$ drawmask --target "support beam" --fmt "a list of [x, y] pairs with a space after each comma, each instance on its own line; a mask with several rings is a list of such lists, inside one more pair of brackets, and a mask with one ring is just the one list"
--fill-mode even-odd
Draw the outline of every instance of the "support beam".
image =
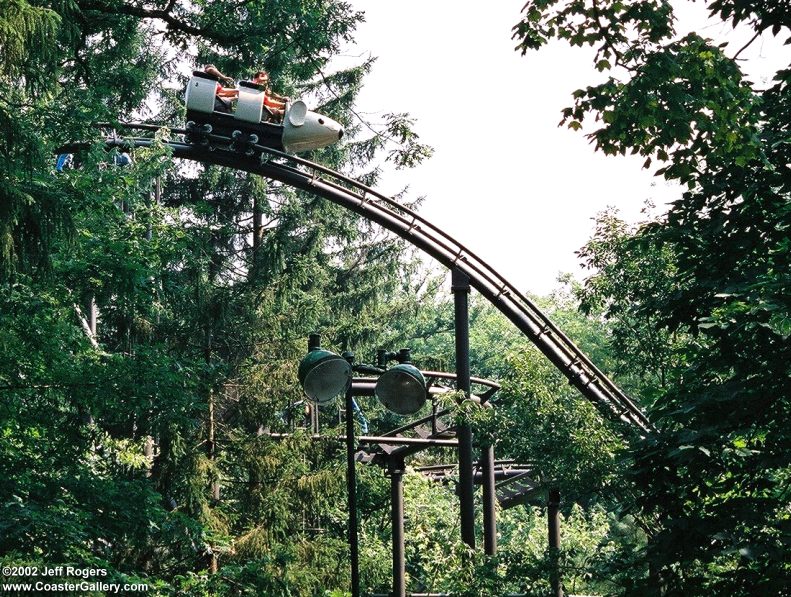
[[[404, 446], [441, 447], [448, 447], [453, 448], [458, 447], [458, 441], [441, 439], [376, 436], [359, 436], [355, 440], [360, 444], [374, 444]], [[310, 439], [320, 440], [345, 441], [345, 436], [332, 436], [328, 435], [312, 434]], [[268, 433], [266, 436], [272, 439], [284, 439], [294, 435], [290, 433]]]
[[388, 475], [391, 480], [391, 514], [392, 536], [393, 584], [392, 597], [406, 597], [405, 560], [404, 520], [403, 480], [404, 464], [403, 458], [391, 458], [388, 462]]
[[[456, 371], [457, 381], [457, 389], [465, 393], [466, 399], [470, 397], [469, 329], [469, 316], [468, 301], [470, 290], [470, 278], [460, 270], [452, 269], [452, 291], [454, 295]], [[474, 511], [474, 498], [472, 433], [469, 425], [464, 424], [458, 426], [457, 435], [459, 446], [458, 454], [459, 462], [459, 486], [461, 529], [462, 540], [471, 547], [475, 548]]]
[[[360, 597], [359, 556], [357, 516], [355, 447], [353, 409], [353, 392], [350, 384], [345, 396], [346, 451], [347, 461], [347, 487], [348, 509], [348, 538], [350, 550], [351, 580], [351, 591], [352, 597]], [[353, 360], [353, 353], [344, 353], [345, 358]]]
[[483, 494], [484, 550], [487, 555], [495, 555], [497, 550], [496, 509], [495, 477], [494, 450], [493, 446], [488, 446], [484, 448], [481, 459], [481, 463]]

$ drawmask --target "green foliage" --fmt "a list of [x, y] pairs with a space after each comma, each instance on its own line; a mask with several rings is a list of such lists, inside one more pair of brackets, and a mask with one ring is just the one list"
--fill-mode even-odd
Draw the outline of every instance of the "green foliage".
[[36, 72], [35, 67], [44, 64], [52, 57], [54, 42], [60, 23], [60, 16], [54, 11], [46, 7], [33, 5], [23, 0], [3, 0], [0, 6], [0, 78], [5, 84], [14, 79], [23, 78], [29, 91], [40, 90], [45, 72]]
[[[0, 557], [5, 562], [55, 565], [73, 563], [105, 569], [113, 580], [146, 582], [156, 594], [339, 595], [348, 584], [342, 462], [336, 442], [314, 443], [302, 435], [281, 443], [265, 439], [264, 430], [292, 431], [298, 419], [296, 369], [308, 332], [321, 328], [329, 344], [369, 351], [388, 325], [416, 309], [418, 299], [407, 292], [416, 263], [403, 244], [339, 207], [231, 170], [174, 164], [163, 145], [130, 151], [134, 163], [120, 168], [101, 142], [75, 157], [75, 167], [55, 174], [53, 151], [64, 142], [100, 139], [99, 122], [142, 119], [181, 126], [183, 103], [169, 88], [184, 66], [214, 62], [228, 74], [244, 78], [255, 68], [268, 68], [279, 92], [310, 95], [319, 110], [344, 123], [349, 141], [308, 156], [337, 169], [355, 169], [375, 181], [369, 162], [381, 152], [403, 165], [412, 165], [431, 152], [419, 142], [407, 114], [392, 117], [386, 135], [354, 141], [364, 128], [351, 108], [372, 62], [325, 76], [322, 72], [363, 17], [344, 2], [252, 1], [185, 4], [162, 1], [137, 6], [123, 1], [29, 2], [0, 1], [0, 276], [0, 420]], [[325, 409], [321, 424], [336, 436], [332, 413]], [[379, 583], [390, 571], [379, 566], [370, 576]], [[99, 314], [95, 331], [88, 322], [94, 306]], [[380, 501], [378, 476], [370, 498]], [[361, 504], [361, 512], [382, 507]]]
[[[585, 118], [594, 117], [601, 127], [589, 134], [598, 148], [609, 154], [636, 153], [662, 163], [657, 175], [685, 184], [687, 189], [663, 217], [634, 231], [601, 230], [582, 252], [590, 265], [604, 265], [587, 286], [588, 305], [599, 304], [616, 325], [619, 351], [651, 341], [656, 367], [671, 365], [671, 376], [662, 374], [653, 417], [662, 430], [636, 450], [632, 476], [641, 492], [639, 502], [645, 514], [657, 518], [660, 527], [648, 543], [647, 560], [653, 568], [649, 586], [631, 586], [637, 594], [708, 594], [727, 595], [782, 594], [788, 584], [788, 474], [789, 350], [787, 322], [789, 313], [788, 172], [788, 69], [780, 69], [767, 89], [755, 89], [743, 76], [735, 55], [696, 34], [675, 38], [671, 5], [666, 2], [625, 3], [615, 0], [588, 4], [576, 2], [529, 2], [515, 33], [523, 50], [536, 48], [555, 37], [596, 48], [597, 68], [610, 74], [606, 82], [576, 91], [574, 105], [563, 111], [563, 123], [578, 129]], [[770, 31], [775, 35], [789, 25], [787, 12], [764, 2], [719, 0], [707, 3], [711, 12], [733, 24], [744, 23], [756, 33]], [[642, 375], [651, 368], [637, 364]], [[618, 224], [605, 218], [602, 225]]]
[[683, 329], [669, 330], [663, 327], [660, 314], [648, 305], [660, 300], [666, 300], [679, 290], [680, 284], [677, 277], [676, 258], [669, 246], [658, 246], [636, 234], [637, 228], [628, 226], [614, 211], [607, 211], [597, 216], [595, 234], [578, 253], [587, 269], [592, 272], [583, 285], [573, 290], [579, 298], [581, 311], [591, 315], [600, 315], [608, 320], [608, 344], [620, 380], [648, 405], [669, 387], [679, 383], [686, 365], [685, 354], [696, 341], [689, 332]]
[[386, 135], [391, 138], [395, 138], [399, 144], [399, 148], [391, 150], [387, 159], [394, 162], [397, 168], [412, 167], [431, 157], [434, 151], [431, 147], [418, 143], [418, 135], [413, 131], [414, 119], [409, 118], [408, 114], [389, 114], [385, 116], [387, 123]]
[[501, 449], [521, 462], [530, 462], [535, 464], [540, 481], [560, 487], [565, 499], [581, 499], [603, 490], [606, 486], [617, 482], [621, 451], [626, 447], [614, 430], [601, 420], [593, 406], [582, 399], [568, 385], [560, 372], [553, 368], [534, 348], [524, 353], [512, 355], [509, 361], [511, 371], [497, 405], [502, 426], [499, 432]]

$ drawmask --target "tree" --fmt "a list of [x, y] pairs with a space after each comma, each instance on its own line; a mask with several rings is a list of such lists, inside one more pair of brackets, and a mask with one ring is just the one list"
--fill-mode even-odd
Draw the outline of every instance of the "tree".
[[615, 211], [609, 210], [597, 215], [594, 235], [577, 253], [586, 269], [591, 272], [583, 285], [578, 285], [572, 290], [580, 302], [579, 307], [587, 315], [604, 318], [608, 324], [602, 327], [608, 341], [608, 356], [616, 360], [615, 370], [619, 380], [628, 390], [633, 391], [647, 407], [668, 388], [679, 382], [685, 366], [684, 355], [695, 340], [690, 335], [677, 330], [670, 331], [661, 325], [661, 314], [645, 304], [667, 299], [678, 290], [674, 257], [669, 246], [658, 247], [653, 243], [643, 241], [637, 233], [641, 226], [630, 226], [618, 217]]
[[[376, 329], [354, 323], [388, 313], [379, 297], [396, 292], [408, 266], [399, 262], [403, 244], [388, 237], [369, 237], [367, 223], [332, 204], [220, 168], [180, 169], [161, 145], [134, 152], [134, 165], [120, 168], [102, 146], [96, 123], [142, 117], [171, 126], [180, 123], [183, 102], [161, 84], [179, 79], [173, 64], [215, 61], [228, 73], [245, 77], [253, 67], [265, 66], [284, 92], [312, 92], [322, 111], [344, 123], [349, 138], [359, 128], [350, 109], [371, 62], [345, 72], [322, 72], [361, 17], [343, 2], [222, 2], [195, 7], [171, 1], [138, 5], [122, 2], [28, 3], [9, 0], [0, 10], [0, 116], [5, 134], [0, 142], [0, 394], [0, 452], [3, 456], [1, 559], [46, 564], [82, 562], [106, 569], [114, 580], [141, 578], [165, 591], [228, 593], [240, 588], [260, 594], [310, 593], [346, 584], [340, 554], [344, 547], [336, 447], [267, 444], [260, 431], [283, 424], [279, 416], [297, 398], [295, 370], [308, 331], [323, 327], [328, 343], [353, 346], [369, 342]], [[363, 171], [374, 154], [392, 147], [379, 135], [310, 155], [332, 167]], [[391, 158], [404, 165], [429, 153], [410, 129], [408, 116], [396, 115], [389, 132], [403, 142]], [[55, 175], [52, 151], [61, 143], [81, 139], [98, 139], [97, 147], [75, 158], [80, 167]], [[99, 305], [99, 329], [89, 329], [86, 304]], [[210, 580], [198, 573], [220, 566]]]
[[[553, 37], [596, 48], [595, 68], [607, 74], [607, 81], [575, 91], [573, 106], [564, 109], [562, 123], [578, 130], [591, 115], [599, 125], [589, 136], [598, 149], [608, 154], [636, 153], [646, 157], [645, 168], [659, 161], [657, 174], [688, 187], [660, 221], [640, 228], [636, 240], [672, 256], [673, 293], [638, 294], [634, 317], [653, 317], [666, 334], [681, 330], [701, 339], [686, 348], [684, 373], [657, 402], [652, 415], [660, 430], [635, 451], [633, 473], [642, 491], [641, 508], [659, 519], [659, 530], [649, 543], [648, 560], [656, 572], [652, 586], [634, 589], [639, 592], [662, 591], [668, 594], [779, 595], [788, 586], [789, 568], [782, 555], [788, 551], [789, 403], [789, 312], [788, 169], [789, 69], [780, 69], [768, 89], [759, 89], [743, 77], [736, 52], [693, 33], [680, 38], [675, 35], [672, 4], [659, 0], [627, 4], [618, 0], [597, 0], [591, 3], [530, 1], [514, 31], [522, 52], [540, 47]], [[759, 34], [786, 32], [791, 20], [785, 6], [745, 0], [719, 0], [707, 3], [711, 14]]]

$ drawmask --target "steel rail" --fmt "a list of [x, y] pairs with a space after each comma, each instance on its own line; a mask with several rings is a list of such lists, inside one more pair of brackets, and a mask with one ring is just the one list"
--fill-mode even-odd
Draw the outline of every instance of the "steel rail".
[[[646, 431], [652, 430], [651, 424], [639, 408], [599, 370], [594, 366], [583, 352], [555, 326], [546, 317], [539, 309], [512, 287], [507, 292], [496, 285], [485, 270], [490, 267], [481, 260], [480, 264], [470, 263], [468, 258], [473, 255], [462, 250], [455, 250], [446, 243], [434, 239], [412, 221], [361, 196], [340, 185], [312, 177], [310, 187], [302, 189], [322, 196], [347, 207], [369, 219], [377, 222], [422, 249], [449, 268], [467, 269], [473, 286], [508, 317], [566, 376], [586, 397], [597, 403], [603, 401], [608, 404], [615, 415], [642, 428]], [[599, 382], [611, 395], [604, 394], [592, 399], [584, 387]], [[396, 227], [377, 218], [377, 211], [367, 206], [377, 206], [388, 216], [395, 216], [402, 227]], [[356, 197], [360, 203], [350, 205], [332, 196], [332, 190]], [[280, 168], [298, 176], [306, 176], [303, 171], [277, 164]], [[511, 295], [521, 297], [529, 308], [511, 299]], [[541, 336], [554, 336], [560, 339], [560, 344], [549, 339], [542, 341]], [[524, 320], [514, 318], [514, 312], [527, 317], [527, 326]], [[445, 260], [436, 253], [437, 249], [446, 251]], [[483, 286], [483, 281], [493, 285], [494, 289]], [[535, 322], [535, 316], [540, 316], [541, 322]], [[617, 409], [618, 404], [622, 406], [623, 410]], [[276, 180], [276, 176], [266, 175]], [[292, 186], [299, 186], [289, 181]]]
[[[453, 439], [431, 438], [396, 437], [386, 436], [369, 436], [363, 435], [354, 437], [358, 443], [365, 444], [379, 444], [401, 446], [444, 447], [458, 447], [458, 441]], [[347, 439], [345, 435], [332, 436], [332, 435], [311, 434], [309, 437], [314, 440], [322, 440], [343, 442]], [[275, 440], [286, 439], [296, 436], [292, 433], [269, 433], [265, 436]]]
[[512, 294], [521, 300], [546, 327], [546, 333], [554, 334], [587, 366], [622, 400], [633, 408], [640, 416], [645, 417], [641, 410], [605, 375], [588, 358], [535, 304], [531, 299], [521, 292], [506, 279], [472, 251], [416, 212], [374, 189], [363, 184], [356, 180], [316, 163], [276, 150], [262, 146], [256, 146], [257, 149], [274, 156], [286, 159], [332, 177], [375, 197], [389, 206], [408, 214], [412, 219], [412, 224], [419, 222], [429, 228], [450, 243], [450, 247], [443, 242], [444, 248], [456, 247], [458, 258], [468, 257], [465, 261], [473, 260], [478, 264], [469, 264], [490, 283], [498, 287], [503, 294]]
[[[446, 380], [456, 380], [456, 373], [420, 370], [424, 376]], [[483, 378], [475, 377], [469, 377], [472, 384], [485, 386], [493, 390], [499, 390], [502, 386], [497, 382]]]
[[[256, 146], [257, 149], [275, 156], [287, 159], [338, 179], [363, 191], [362, 199], [365, 200], [367, 194], [375, 196], [378, 200], [407, 214], [412, 219], [402, 218], [403, 223], [409, 225], [409, 229], [418, 232], [422, 231], [415, 223], [419, 222], [438, 234], [443, 239], [436, 243], [440, 248], [450, 252], [455, 256], [451, 264], [443, 263], [450, 268], [459, 266], [459, 262], [463, 262], [479, 276], [472, 275], [472, 285], [481, 290], [475, 282], [485, 281], [495, 287], [497, 294], [494, 298], [514, 296], [523, 302], [521, 306], [518, 301], [513, 301], [517, 309], [539, 319], [544, 328], [538, 330], [539, 335], [555, 335], [560, 341], [559, 348], [566, 351], [568, 357], [573, 359], [569, 365], [576, 366], [583, 365], [589, 369], [588, 374], [602, 382], [614, 395], [616, 403], [620, 403], [638, 419], [637, 424], [647, 430], [651, 429], [651, 424], [639, 408], [604, 374], [586, 356], [533, 302], [473, 252], [417, 213], [361, 183], [325, 167], [285, 153], [262, 146]], [[340, 192], [349, 192], [346, 188], [328, 181], [323, 181]], [[540, 343], [533, 339], [535, 345], [541, 349]], [[304, 174], [300, 171], [292, 168], [293, 172]]]
[[[318, 164], [262, 146], [253, 146], [256, 151], [309, 168], [310, 173], [277, 161], [249, 157], [234, 151], [171, 141], [161, 141], [173, 149], [175, 157], [225, 166], [257, 174], [323, 197], [383, 226], [422, 250], [450, 269], [457, 268], [469, 276], [472, 285], [522, 331], [541, 352], [550, 360], [585, 397], [596, 405], [606, 407], [610, 414], [647, 432], [654, 431], [653, 426], [639, 407], [593, 364], [587, 356], [528, 298], [479, 257], [421, 216], [390, 198], [352, 179]], [[105, 141], [109, 147], [150, 146], [154, 140], [149, 138], [112, 138]], [[211, 135], [212, 139], [231, 144], [232, 139]], [[183, 129], [172, 129], [173, 134], [187, 134]], [[83, 147], [88, 144], [78, 143], [63, 148]], [[339, 184], [352, 186], [356, 191]]]

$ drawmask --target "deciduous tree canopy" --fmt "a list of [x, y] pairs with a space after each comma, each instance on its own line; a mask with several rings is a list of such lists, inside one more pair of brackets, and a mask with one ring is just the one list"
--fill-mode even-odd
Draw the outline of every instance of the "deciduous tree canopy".
[[[697, 339], [685, 345], [681, 369], [656, 402], [653, 416], [662, 430], [635, 454], [634, 476], [642, 493], [641, 507], [658, 518], [657, 534], [649, 545], [648, 557], [657, 573], [652, 586], [638, 589], [673, 594], [765, 595], [782, 593], [788, 585], [788, 517], [790, 356], [789, 197], [789, 69], [779, 69], [770, 85], [762, 89], [744, 77], [738, 60], [743, 48], [730, 49], [694, 33], [677, 38], [672, 4], [666, 1], [624, 2], [617, 0], [528, 2], [514, 34], [523, 52], [539, 48], [553, 38], [596, 49], [595, 66], [606, 75], [606, 81], [575, 91], [573, 105], [563, 110], [563, 123], [576, 130], [593, 118], [596, 128], [589, 135], [597, 149], [609, 154], [637, 153], [645, 157], [645, 167], [660, 164], [657, 174], [688, 188], [660, 220], [646, 225], [613, 255], [605, 245], [588, 245], [585, 255], [601, 271], [588, 282], [588, 297], [604, 300], [622, 335], [660, 343], [671, 334], [681, 333]], [[739, 0], [707, 2], [710, 12], [731, 25], [749, 28], [756, 34], [788, 36], [791, 16], [783, 4]], [[657, 280], [649, 281], [652, 266], [659, 258], [666, 263]], [[636, 321], [654, 323], [631, 334], [627, 326]]]

